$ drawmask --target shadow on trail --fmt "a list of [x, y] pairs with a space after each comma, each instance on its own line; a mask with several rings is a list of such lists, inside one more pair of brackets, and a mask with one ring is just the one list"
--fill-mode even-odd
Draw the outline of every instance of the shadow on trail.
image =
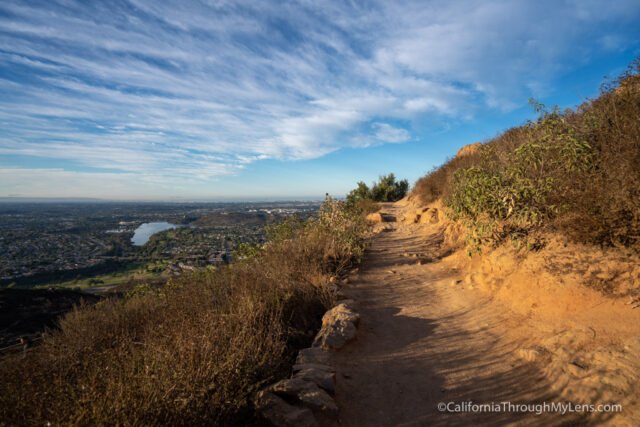
[[454, 276], [450, 272], [433, 269], [424, 274], [416, 269], [403, 270], [396, 275], [386, 271], [399, 266], [416, 264], [416, 260], [405, 255], [414, 253], [436, 260], [444, 253], [441, 233], [425, 236], [393, 236], [394, 232], [377, 237], [363, 266], [360, 278], [345, 289], [347, 296], [357, 300], [361, 317], [357, 339], [335, 354], [337, 373], [337, 400], [341, 408], [340, 426], [390, 426], [503, 425], [515, 423], [519, 425], [572, 425], [584, 423], [580, 414], [561, 416], [557, 413], [471, 412], [446, 413], [438, 410], [439, 402], [472, 403], [510, 402], [514, 404], [531, 404], [559, 401], [558, 394], [551, 389], [542, 371], [534, 364], [524, 362], [514, 357], [520, 343], [505, 339], [499, 334], [503, 317], [491, 311], [489, 298], [479, 298], [470, 305], [460, 306], [453, 302], [454, 295], [441, 283]]

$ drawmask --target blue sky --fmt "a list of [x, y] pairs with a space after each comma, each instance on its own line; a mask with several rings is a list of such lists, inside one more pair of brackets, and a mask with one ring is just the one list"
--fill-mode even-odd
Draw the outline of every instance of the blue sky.
[[569, 107], [597, 94], [604, 77], [618, 75], [640, 52], [640, 4], [637, 0], [511, 1], [242, 1], [62, 0], [32, 1], [0, 1], [0, 196], [188, 200], [321, 197], [326, 191], [341, 196], [359, 180], [371, 181], [387, 171], [413, 181], [469, 143], [485, 140], [534, 116], [526, 101], [532, 96], [547, 104]]

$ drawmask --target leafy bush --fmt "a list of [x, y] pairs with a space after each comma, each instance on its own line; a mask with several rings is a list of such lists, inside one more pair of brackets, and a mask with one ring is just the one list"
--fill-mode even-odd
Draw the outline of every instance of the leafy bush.
[[252, 259], [260, 254], [260, 246], [256, 244], [244, 243], [241, 243], [234, 249], [232, 259], [238, 261]]
[[286, 240], [294, 238], [306, 225], [302, 219], [297, 215], [294, 214], [285, 218], [284, 220], [278, 223], [265, 225], [265, 229], [267, 240], [272, 244], [276, 244]]
[[395, 175], [391, 173], [387, 175], [380, 176], [378, 181], [372, 184], [371, 189], [362, 181], [357, 183], [357, 187], [348, 194], [346, 199], [348, 204], [353, 207], [359, 207], [363, 210], [372, 211], [372, 202], [395, 202], [405, 197], [409, 188], [409, 184], [407, 180], [396, 181]]
[[247, 425], [255, 422], [250, 399], [261, 386], [288, 375], [297, 349], [310, 344], [322, 315], [334, 298], [326, 286], [331, 276], [338, 275], [362, 256], [363, 218], [341, 203], [328, 198], [317, 217], [306, 222], [290, 220], [273, 233], [277, 239], [259, 249], [254, 256], [216, 271], [206, 271], [181, 276], [159, 289], [141, 287], [124, 299], [107, 299], [94, 306], [81, 306], [60, 321], [60, 329], [49, 334], [41, 345], [23, 359], [19, 356], [4, 359], [0, 365], [0, 424], [15, 425], [73, 424], [94, 425]]
[[320, 209], [319, 216], [315, 227], [320, 235], [327, 236], [323, 241], [328, 244], [323, 251], [324, 255], [323, 264], [333, 265], [333, 269], [337, 271], [343, 271], [353, 260], [360, 261], [364, 253], [364, 247], [362, 243], [362, 238], [367, 228], [364, 218], [352, 209], [346, 203], [327, 197]]
[[575, 111], [546, 110], [540, 103], [531, 102], [540, 116], [536, 121], [508, 131], [483, 145], [473, 153], [458, 156], [419, 180], [412, 191], [426, 203], [442, 197], [455, 217], [468, 225], [470, 242], [476, 250], [482, 244], [499, 242], [508, 237], [520, 239], [544, 228], [564, 233], [581, 242], [640, 248], [640, 119], [640, 61], [636, 63], [613, 84], [604, 87], [599, 97], [582, 105]]
[[359, 201], [364, 200], [373, 200], [372, 197], [370, 188], [363, 182], [361, 181], [357, 183], [357, 187], [353, 190], [347, 195], [346, 199], [349, 204], [354, 205]]
[[371, 189], [371, 197], [374, 201], [383, 202], [393, 202], [402, 199], [407, 193], [409, 185], [407, 180], [396, 181], [395, 175], [392, 173], [380, 177], [377, 183], [374, 184]]

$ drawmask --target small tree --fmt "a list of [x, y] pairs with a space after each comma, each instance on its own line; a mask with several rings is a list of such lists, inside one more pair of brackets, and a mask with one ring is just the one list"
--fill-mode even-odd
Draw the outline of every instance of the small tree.
[[348, 194], [346, 200], [348, 205], [353, 206], [357, 206], [363, 204], [363, 202], [392, 202], [402, 199], [407, 193], [409, 188], [409, 184], [407, 180], [397, 181], [394, 173], [379, 177], [379, 181], [374, 183], [370, 189], [363, 181], [358, 182], [357, 187]]
[[360, 181], [357, 185], [356, 189], [353, 190], [347, 195], [346, 200], [349, 205], [354, 205], [361, 200], [365, 200], [372, 199], [371, 192], [368, 186], [364, 182]]
[[383, 202], [393, 202], [399, 200], [405, 196], [409, 187], [408, 180], [396, 181], [395, 174], [391, 173], [380, 177], [378, 182], [374, 184], [371, 190], [371, 197], [374, 201]]

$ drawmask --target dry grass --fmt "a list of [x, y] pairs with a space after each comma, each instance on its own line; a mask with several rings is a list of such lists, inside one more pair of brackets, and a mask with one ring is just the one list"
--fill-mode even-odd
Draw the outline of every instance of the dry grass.
[[451, 159], [441, 166], [435, 168], [426, 175], [417, 181], [412, 191], [413, 195], [417, 195], [423, 203], [432, 203], [438, 199], [447, 197], [452, 187], [453, 178], [455, 171], [469, 167], [479, 162], [481, 157], [475, 153], [474, 154], [457, 157]]
[[243, 425], [257, 423], [250, 399], [259, 387], [288, 374], [297, 349], [310, 344], [322, 316], [333, 297], [327, 286], [331, 276], [339, 274], [362, 255], [361, 235], [364, 230], [361, 218], [346, 212], [342, 204], [330, 200], [325, 203], [319, 218], [289, 231], [289, 237], [267, 245], [257, 256], [218, 271], [183, 276], [159, 290], [144, 289], [123, 300], [110, 299], [91, 307], [78, 307], [61, 321], [59, 330], [51, 333], [41, 346], [24, 358], [5, 359], [0, 366], [0, 424], [15, 425], [71, 424], [88, 425]]
[[365, 215], [376, 212], [380, 210], [380, 204], [370, 199], [360, 199], [355, 204], [355, 208], [360, 211]]

